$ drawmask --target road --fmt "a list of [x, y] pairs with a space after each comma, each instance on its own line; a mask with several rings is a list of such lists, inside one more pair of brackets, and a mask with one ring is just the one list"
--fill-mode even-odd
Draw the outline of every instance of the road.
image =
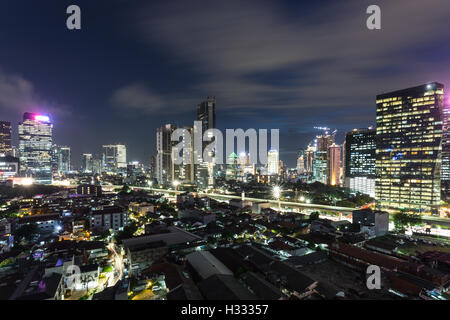
[[111, 242], [107, 245], [108, 249], [112, 252], [114, 256], [113, 260], [114, 268], [114, 275], [109, 281], [108, 285], [109, 287], [113, 286], [122, 278], [123, 274], [123, 257], [116, 251], [115, 244]]

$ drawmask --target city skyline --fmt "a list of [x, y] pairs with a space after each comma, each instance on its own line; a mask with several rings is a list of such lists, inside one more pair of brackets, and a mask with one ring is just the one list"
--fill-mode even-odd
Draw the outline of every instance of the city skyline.
[[[71, 146], [75, 167], [81, 166], [81, 154], [101, 152], [101, 145], [120, 142], [128, 146], [129, 158], [147, 163], [154, 152], [156, 143], [154, 129], [166, 123], [173, 123], [179, 126], [192, 125], [198, 103], [213, 94], [217, 100], [217, 127], [222, 130], [226, 128], [280, 128], [280, 158], [291, 167], [295, 167], [298, 149], [304, 149], [317, 132], [313, 126], [327, 126], [338, 129], [337, 142], [342, 143], [345, 131], [375, 125], [375, 95], [434, 81], [448, 84], [448, 57], [437, 53], [445, 52], [449, 44], [441, 39], [439, 31], [449, 24], [443, 13], [450, 3], [436, 0], [436, 6], [429, 7], [422, 1], [415, 0], [415, 4], [407, 7], [385, 1], [380, 2], [384, 12], [382, 29], [376, 34], [365, 28], [365, 4], [300, 5], [291, 1], [273, 3], [261, 2], [248, 2], [240, 8], [242, 15], [233, 16], [238, 2], [231, 1], [217, 7], [200, 2], [188, 6], [182, 3], [169, 5], [114, 1], [106, 8], [100, 4], [79, 1], [83, 16], [82, 30], [71, 32], [64, 27], [66, 3], [45, 4], [16, 1], [9, 10], [1, 13], [0, 25], [12, 31], [4, 35], [4, 41], [8, 44], [0, 54], [0, 60], [9, 62], [0, 66], [0, 109], [4, 119], [16, 125], [24, 111], [48, 113], [54, 118], [56, 144]], [[217, 13], [217, 21], [196, 19], [200, 8], [205, 12]], [[233, 18], [243, 37], [237, 37], [224, 23]], [[400, 12], [414, 18], [405, 25], [396, 19], [394, 12]], [[190, 27], [184, 32], [171, 24], [174, 20]], [[335, 48], [334, 56], [326, 55], [324, 42]], [[245, 49], [243, 39], [250, 39], [255, 50]], [[254, 30], [259, 28], [265, 36], [264, 42]], [[17, 131], [13, 130], [14, 144], [17, 145]], [[202, 43], [203, 38], [209, 39], [210, 47]], [[319, 25], [308, 16], [324, 22]], [[210, 23], [217, 28], [202, 28]], [[196, 36], [193, 29], [204, 30]], [[346, 46], [335, 47], [341, 41]], [[35, 32], [28, 33], [32, 25]]]
[[291, 307], [298, 310], [311, 302], [384, 301], [450, 301], [450, 73], [449, 0], [365, 0], [343, 1], [255, 0], [241, 1], [55, 0], [47, 1], [9, 0], [0, 11], [0, 247], [0, 300], [14, 301], [47, 300], [87, 301], [148, 301], [167, 318], [279, 317]]

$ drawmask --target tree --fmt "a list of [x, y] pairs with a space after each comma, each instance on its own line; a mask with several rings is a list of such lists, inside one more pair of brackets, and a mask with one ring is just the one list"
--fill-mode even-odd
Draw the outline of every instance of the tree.
[[422, 223], [422, 219], [420, 214], [410, 214], [402, 212], [401, 212], [394, 214], [393, 219], [395, 230], [401, 232], [405, 232], [408, 227], [410, 228], [411, 227], [419, 225]]
[[311, 221], [314, 220], [315, 220], [319, 219], [320, 215], [319, 212], [314, 212], [312, 213], [311, 213], [309, 217]]
[[14, 233], [16, 240], [19, 241], [22, 239], [29, 241], [33, 238], [33, 236], [39, 233], [39, 229], [36, 223], [30, 223], [22, 226], [17, 229]]

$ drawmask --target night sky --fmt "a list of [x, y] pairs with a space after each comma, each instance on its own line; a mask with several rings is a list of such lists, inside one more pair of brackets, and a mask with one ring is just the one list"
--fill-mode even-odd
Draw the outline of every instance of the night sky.
[[[338, 142], [342, 143], [345, 131], [375, 125], [375, 98], [378, 94], [434, 81], [450, 85], [450, 0], [330, 1], [257, 1], [241, 0], [204, 1], [62, 0], [2, 0], [0, 6], [0, 120], [12, 120], [14, 140], [17, 145], [17, 125], [25, 111], [49, 113], [53, 119], [55, 144], [72, 146], [72, 161], [78, 167], [81, 153], [100, 153], [102, 144], [121, 142], [127, 145], [129, 160], [149, 161], [150, 156], [156, 153], [155, 140], [157, 127], [166, 123], [191, 126], [196, 116], [196, 104], [210, 95], [217, 96], [217, 128], [280, 128], [281, 160], [294, 167], [297, 150], [305, 148], [317, 132], [313, 126], [327, 126], [338, 131]], [[80, 5], [82, 13], [82, 30], [72, 32], [66, 28], [66, 7], [72, 4]], [[366, 28], [366, 7], [371, 4], [379, 4], [382, 10], [382, 30], [371, 31]]]

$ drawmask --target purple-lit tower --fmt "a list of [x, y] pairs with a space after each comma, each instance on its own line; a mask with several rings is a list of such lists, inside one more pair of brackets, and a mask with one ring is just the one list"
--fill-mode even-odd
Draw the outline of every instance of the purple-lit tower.
[[28, 177], [32, 177], [36, 183], [43, 184], [52, 184], [52, 158], [51, 154], [52, 140], [52, 133], [53, 125], [50, 120], [49, 116], [41, 114], [25, 112], [23, 116], [23, 122], [19, 124], [19, 149], [21, 169], [21, 175]]

